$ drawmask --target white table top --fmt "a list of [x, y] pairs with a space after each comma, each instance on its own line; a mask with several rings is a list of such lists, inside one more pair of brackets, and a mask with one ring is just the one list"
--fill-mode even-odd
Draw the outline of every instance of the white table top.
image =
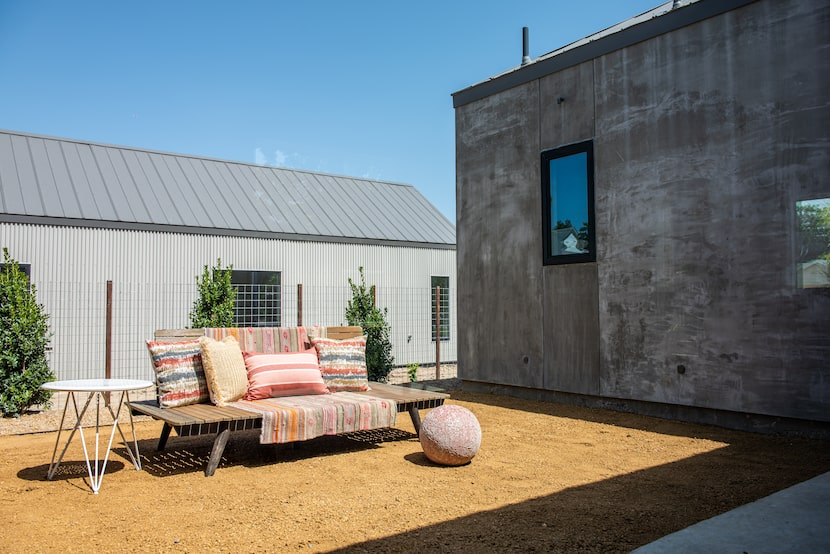
[[153, 382], [145, 380], [125, 379], [97, 379], [61, 380], [44, 383], [41, 388], [47, 390], [71, 392], [111, 392], [137, 390], [155, 386]]

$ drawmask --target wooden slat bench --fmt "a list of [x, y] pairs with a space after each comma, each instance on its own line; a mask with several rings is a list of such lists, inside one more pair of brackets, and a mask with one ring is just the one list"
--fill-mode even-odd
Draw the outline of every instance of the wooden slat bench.
[[[205, 476], [212, 476], [217, 469], [231, 432], [245, 430], [258, 429], [262, 427], [262, 415], [230, 406], [220, 407], [210, 404], [196, 404], [172, 408], [160, 408], [154, 400], [131, 402], [132, 413], [149, 416], [164, 423], [157, 447], [159, 451], [164, 450], [172, 430], [179, 436], [215, 435], [208, 462], [205, 472]], [[420, 432], [420, 417], [419, 410], [440, 407], [449, 396], [445, 393], [382, 383], [370, 382], [371, 391], [358, 393], [396, 401], [398, 413], [409, 412], [416, 433]], [[160, 330], [155, 333], [156, 340], [169, 342], [188, 340], [204, 335], [201, 329], [187, 329], [185, 330]], [[326, 334], [331, 338], [349, 338], [360, 335], [363, 330], [359, 327], [329, 327]]]

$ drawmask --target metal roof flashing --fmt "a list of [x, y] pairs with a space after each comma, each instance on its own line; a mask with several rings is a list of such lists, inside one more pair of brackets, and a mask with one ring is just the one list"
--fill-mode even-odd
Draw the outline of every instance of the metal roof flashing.
[[452, 94], [454, 109], [578, 64], [738, 8], [759, 0], [676, 0], [664, 3], [650, 10], [536, 58], [525, 64], [517, 66]]

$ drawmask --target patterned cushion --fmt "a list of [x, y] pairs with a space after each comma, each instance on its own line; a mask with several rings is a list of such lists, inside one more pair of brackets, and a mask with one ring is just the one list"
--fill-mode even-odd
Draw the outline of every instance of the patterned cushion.
[[245, 363], [237, 339], [230, 335], [220, 342], [208, 337], [200, 337], [199, 341], [202, 349], [202, 360], [211, 400], [218, 406], [224, 406], [229, 403], [240, 399], [246, 394], [248, 385]]
[[366, 336], [340, 340], [325, 338], [312, 338], [311, 341], [317, 350], [322, 376], [329, 390], [333, 392], [342, 391], [364, 391], [369, 390], [368, 377], [365, 359]]
[[155, 372], [159, 405], [164, 408], [173, 407], [205, 402], [209, 400], [209, 392], [202, 365], [201, 347], [199, 342], [194, 340], [183, 342], [168, 342], [146, 341], [151, 357]]
[[244, 400], [258, 400], [273, 397], [325, 394], [329, 392], [321, 374], [316, 353], [313, 349], [305, 352], [288, 352], [271, 354], [252, 352], [243, 352], [244, 361], [247, 368], [248, 386]]

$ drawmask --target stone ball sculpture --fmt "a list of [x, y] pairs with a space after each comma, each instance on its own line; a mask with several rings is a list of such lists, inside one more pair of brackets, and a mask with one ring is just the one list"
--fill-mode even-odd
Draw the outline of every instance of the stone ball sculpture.
[[423, 420], [420, 431], [420, 442], [425, 455], [432, 461], [438, 464], [450, 466], [457, 466], [469, 463], [479, 450], [482, 435], [480, 425], [474, 414], [467, 409], [460, 406], [445, 404], [430, 411]]

